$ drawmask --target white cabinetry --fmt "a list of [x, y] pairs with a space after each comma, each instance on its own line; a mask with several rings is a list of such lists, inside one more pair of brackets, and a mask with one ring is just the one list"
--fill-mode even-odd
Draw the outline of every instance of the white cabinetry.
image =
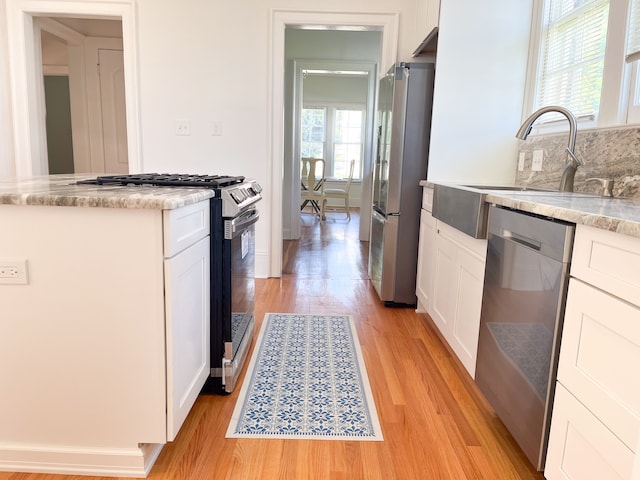
[[545, 471], [546, 479], [639, 479], [640, 475], [637, 451], [640, 440], [640, 376], [637, 372], [640, 358], [640, 239], [579, 225], [576, 234], [558, 371], [558, 378]]
[[179, 209], [164, 211], [165, 229], [165, 257], [164, 264], [165, 274], [166, 336], [167, 362], [167, 441], [173, 441], [196, 399], [210, 372], [209, 344], [210, 340], [210, 284], [209, 279], [210, 263], [209, 216], [208, 201]]
[[476, 360], [485, 266], [487, 241], [473, 238], [440, 221], [436, 222], [435, 257], [433, 261], [433, 298], [429, 312], [435, 323], [470, 375], [474, 378]]
[[416, 294], [418, 301], [417, 311], [430, 313], [432, 306], [433, 282], [433, 276], [435, 253], [436, 227], [436, 219], [432, 217], [431, 212], [433, 200], [433, 188], [429, 187], [424, 187], [421, 213], [418, 258], [418, 263], [416, 283]]
[[209, 367], [208, 353], [208, 312], [209, 201], [165, 212], [151, 209], [0, 205], [0, 223], [6, 234], [0, 235], [0, 250], [3, 258], [26, 260], [29, 282], [25, 285], [0, 285], [0, 303], [3, 307], [0, 337], [0, 426], [0, 470], [126, 477], [146, 476], [164, 444], [174, 438], [206, 378]]

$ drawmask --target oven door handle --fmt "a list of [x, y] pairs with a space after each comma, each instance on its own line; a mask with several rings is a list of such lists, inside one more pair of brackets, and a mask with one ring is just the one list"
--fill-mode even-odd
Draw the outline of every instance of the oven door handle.
[[239, 232], [246, 229], [257, 222], [259, 219], [259, 213], [257, 209], [252, 209], [230, 220], [225, 220], [225, 239], [231, 239]]

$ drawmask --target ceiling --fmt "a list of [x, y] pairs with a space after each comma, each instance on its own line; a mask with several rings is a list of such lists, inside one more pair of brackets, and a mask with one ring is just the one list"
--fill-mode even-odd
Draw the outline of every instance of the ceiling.
[[82, 18], [60, 17], [49, 17], [52, 19], [60, 23], [85, 36], [95, 37], [118, 38], [122, 38], [122, 24], [121, 20], [109, 19]]

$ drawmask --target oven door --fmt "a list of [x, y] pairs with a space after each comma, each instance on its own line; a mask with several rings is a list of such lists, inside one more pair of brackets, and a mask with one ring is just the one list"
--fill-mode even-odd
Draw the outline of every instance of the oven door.
[[223, 366], [224, 371], [223, 376], [224, 389], [228, 392], [232, 391], [247, 354], [254, 333], [255, 281], [255, 224], [259, 218], [258, 209], [252, 208], [231, 219], [225, 219], [224, 223], [223, 264], [223, 320], [224, 355]]

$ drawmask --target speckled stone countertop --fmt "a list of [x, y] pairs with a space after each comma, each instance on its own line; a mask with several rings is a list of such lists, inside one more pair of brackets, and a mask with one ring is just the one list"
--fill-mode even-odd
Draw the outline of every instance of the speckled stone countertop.
[[76, 185], [76, 182], [95, 178], [98, 175], [59, 175], [41, 176], [12, 179], [0, 179], [0, 205], [27, 205], [120, 208], [168, 210], [177, 208], [202, 201], [214, 196], [214, 191], [210, 189], [189, 187], [118, 186]]
[[[640, 200], [635, 198], [610, 198], [581, 193], [552, 192], [536, 191], [511, 191], [493, 190], [489, 188], [481, 191], [486, 194], [486, 202], [540, 215], [579, 224], [586, 225], [640, 238]], [[433, 187], [435, 183], [427, 181], [420, 181], [421, 186]]]

